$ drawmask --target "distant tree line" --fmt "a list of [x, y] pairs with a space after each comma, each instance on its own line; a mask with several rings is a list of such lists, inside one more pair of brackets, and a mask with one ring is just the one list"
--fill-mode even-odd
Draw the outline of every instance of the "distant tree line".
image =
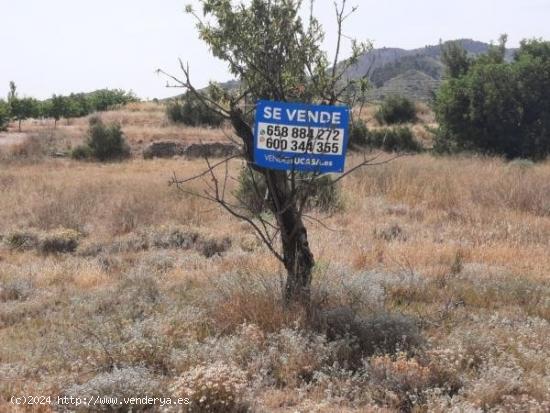
[[166, 107], [166, 114], [171, 122], [184, 124], [188, 126], [199, 126], [220, 127], [225, 119], [207, 108], [197, 97], [190, 93], [187, 93], [170, 101], [169, 101]]
[[18, 97], [17, 88], [14, 82], [10, 82], [10, 89], [8, 94], [7, 101], [0, 100], [0, 130], [5, 130], [9, 122], [13, 120], [18, 122], [20, 131], [22, 121], [29, 118], [53, 118], [55, 127], [58, 120], [62, 118], [66, 119], [82, 117], [94, 112], [103, 111], [132, 102], [138, 101], [138, 99], [132, 92], [116, 89], [111, 90], [107, 89], [98, 90], [90, 93], [72, 93], [67, 96], [53, 94], [52, 98], [41, 101], [31, 97]]
[[459, 43], [446, 43], [443, 50], [443, 60], [447, 67], [446, 78], [437, 95], [435, 109], [439, 127], [435, 148], [441, 152], [472, 151], [495, 155], [501, 155], [511, 159], [516, 158], [545, 159], [550, 153], [550, 42], [539, 40], [524, 40], [512, 62], [505, 62], [506, 36], [502, 36], [498, 45], [493, 45], [486, 54], [475, 59], [469, 56]]

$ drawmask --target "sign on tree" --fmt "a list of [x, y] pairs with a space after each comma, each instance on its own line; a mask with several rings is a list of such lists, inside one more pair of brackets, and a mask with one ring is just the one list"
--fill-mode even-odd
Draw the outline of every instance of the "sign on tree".
[[267, 101], [259, 101], [256, 108], [255, 139], [255, 162], [258, 166], [270, 169], [320, 173], [343, 172], [348, 141], [349, 123], [349, 111], [347, 107], [341, 106], [327, 106]]

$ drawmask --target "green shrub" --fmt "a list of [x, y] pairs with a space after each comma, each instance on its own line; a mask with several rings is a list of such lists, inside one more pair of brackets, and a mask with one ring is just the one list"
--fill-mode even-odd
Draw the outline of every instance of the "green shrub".
[[329, 340], [336, 340], [346, 336], [350, 336], [356, 339], [356, 343], [359, 347], [357, 356], [363, 357], [372, 355], [376, 353], [385, 354], [391, 354], [401, 351], [412, 351], [416, 348], [421, 347], [424, 341], [414, 319], [400, 314], [384, 313], [375, 314], [364, 318], [354, 313], [352, 309], [344, 307], [338, 307], [315, 314], [312, 323], [314, 329], [326, 335]]
[[66, 229], [62, 229], [49, 233], [48, 233], [41, 236], [38, 244], [38, 251], [44, 254], [71, 253], [75, 251], [79, 244], [80, 234], [74, 230]]
[[92, 117], [89, 122], [89, 127], [87, 140], [85, 145], [81, 147], [77, 147], [72, 154], [73, 158], [78, 159], [83, 159], [91, 157], [101, 161], [126, 158], [130, 155], [130, 149], [125, 139], [122, 131], [120, 125], [116, 123], [105, 125], [99, 117]]
[[416, 108], [414, 103], [408, 99], [403, 97], [389, 97], [382, 104], [375, 116], [377, 120], [380, 124], [395, 124], [412, 122], [416, 122]]
[[10, 107], [5, 101], [1, 100], [0, 101], [0, 131], [2, 131], [6, 130], [9, 123], [11, 114], [10, 111]]
[[357, 121], [350, 125], [349, 142], [349, 146], [352, 148], [356, 146], [365, 146], [368, 141], [368, 135], [369, 131], [365, 122], [361, 120]]
[[86, 145], [82, 145], [75, 147], [71, 152], [71, 158], [78, 160], [83, 160], [92, 158], [92, 151], [90, 147]]
[[[334, 184], [332, 178], [328, 175], [321, 176], [311, 180], [311, 175], [307, 174], [298, 174], [296, 181], [297, 189], [298, 193], [303, 194], [307, 191], [309, 198], [305, 206], [307, 210], [316, 209], [328, 212], [342, 207], [341, 194], [339, 186]], [[252, 171], [247, 168], [243, 168], [238, 179], [239, 185], [235, 195], [239, 201], [250, 211], [256, 215], [269, 210], [267, 202], [265, 199], [267, 191], [267, 185], [262, 174]]]
[[186, 94], [183, 98], [173, 100], [166, 106], [166, 113], [169, 120], [175, 123], [182, 123], [189, 126], [203, 126], [220, 127], [225, 119], [210, 110], [198, 99], [190, 94]]
[[423, 148], [414, 138], [413, 134], [410, 128], [406, 127], [396, 127], [392, 128], [388, 128], [375, 130], [369, 132], [367, 142], [367, 146], [374, 148], [382, 149], [387, 151], [398, 152], [402, 151], [407, 152], [420, 152]]

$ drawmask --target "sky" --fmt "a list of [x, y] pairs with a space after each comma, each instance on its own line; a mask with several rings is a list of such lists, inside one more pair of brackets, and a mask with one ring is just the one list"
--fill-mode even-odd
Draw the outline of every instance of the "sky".
[[[180, 91], [165, 88], [166, 79], [154, 72], [159, 67], [178, 76], [178, 57], [190, 64], [192, 82], [202, 88], [211, 80], [224, 81], [230, 78], [225, 64], [211, 56], [207, 47], [198, 37], [193, 17], [183, 12], [186, 4], [198, 5], [196, 0], [0, 0], [0, 98], [7, 96], [9, 80], [15, 81], [20, 95], [43, 99], [53, 95], [107, 88], [119, 88], [132, 91], [144, 99], [173, 96]], [[510, 47], [517, 47], [522, 39], [535, 37], [550, 40], [550, 0], [464, 0], [456, 1], [434, 0], [348, 0], [348, 4], [359, 6], [358, 10], [346, 23], [345, 34], [360, 40], [371, 40], [375, 47], [399, 47], [409, 49], [435, 44], [442, 40], [468, 38], [488, 42], [497, 40], [500, 34], [508, 33]], [[315, 10], [327, 33], [324, 46], [328, 54], [333, 53], [336, 41], [333, 0], [315, 0]], [[345, 44], [344, 53], [349, 52], [349, 44]]]

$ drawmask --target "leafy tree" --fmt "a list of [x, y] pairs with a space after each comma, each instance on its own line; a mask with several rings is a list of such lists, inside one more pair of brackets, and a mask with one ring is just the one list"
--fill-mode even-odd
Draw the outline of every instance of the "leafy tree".
[[[238, 78], [241, 89], [233, 93], [212, 86], [206, 96], [192, 86], [188, 67], [181, 65], [185, 78], [181, 80], [162, 71], [180, 86], [186, 88], [212, 110], [230, 121], [237, 136], [242, 143], [248, 174], [256, 172], [262, 175], [267, 187], [265, 199], [273, 221], [252, 220], [224, 199], [226, 179], [216, 177], [215, 166], [211, 165], [205, 173], [212, 176], [212, 191], [201, 196], [218, 203], [228, 212], [250, 224], [273, 254], [280, 260], [286, 269], [285, 302], [308, 303], [314, 259], [308, 240], [308, 235], [304, 221], [303, 208], [310, 196], [309, 189], [320, 174], [311, 174], [307, 181], [298, 187], [299, 174], [293, 171], [287, 172], [264, 169], [254, 164], [253, 104], [260, 99], [291, 102], [312, 102], [324, 104], [350, 103], [350, 90], [363, 91], [358, 85], [365, 79], [348, 82], [344, 74], [366, 50], [366, 45], [352, 41], [352, 55], [343, 61], [339, 60], [343, 24], [348, 16], [345, 0], [336, 6], [338, 40], [334, 59], [330, 61], [321, 48], [324, 32], [312, 12], [308, 20], [301, 19], [299, 12], [302, 2], [294, 0], [254, 0], [236, 3], [230, 0], [200, 0], [205, 21], [188, 5], [187, 10], [197, 18], [200, 37], [207, 43], [214, 55], [227, 63], [232, 74]], [[272, 242], [278, 234], [281, 244], [280, 249]], [[182, 181], [175, 179], [174, 183], [184, 190]], [[333, 185], [346, 175], [332, 181]], [[218, 165], [226, 165], [227, 159]]]
[[535, 40], [523, 42], [514, 62], [508, 63], [504, 61], [505, 45], [503, 36], [500, 45], [492, 48], [487, 55], [481, 57], [473, 63], [466, 73], [456, 78], [448, 79], [443, 85], [438, 93], [436, 104], [436, 113], [440, 126], [436, 142], [436, 149], [443, 151], [465, 150], [478, 151], [489, 154], [504, 155], [509, 158], [525, 157], [535, 159], [542, 159], [550, 153], [550, 77], [550, 43]]
[[11, 118], [11, 116], [10, 107], [8, 103], [3, 100], [0, 100], [0, 131], [2, 131], [6, 130], [8, 125]]
[[26, 119], [38, 117], [40, 108], [39, 103], [36, 99], [28, 97], [23, 98], [15, 97], [9, 101], [10, 111], [14, 119], [18, 121], [18, 128], [21, 132], [21, 122]]
[[105, 111], [120, 105], [124, 105], [128, 103], [134, 102], [138, 100], [135, 95], [131, 92], [126, 92], [126, 91], [117, 89], [113, 90], [106, 89], [102, 89], [91, 93], [88, 98], [88, 101], [91, 108], [96, 111]]
[[40, 113], [40, 107], [39, 103], [36, 99], [28, 97], [23, 98], [19, 98], [17, 91], [16, 83], [10, 80], [8, 98], [9, 111], [11, 115], [14, 119], [18, 121], [18, 127], [21, 132], [21, 122], [26, 119], [36, 117], [38, 117]]
[[51, 106], [52, 104], [51, 99], [46, 99], [48, 100], [38, 101], [38, 105], [37, 116], [40, 118], [49, 118], [50, 116], [51, 110]]
[[71, 116], [69, 117], [81, 117], [86, 116], [92, 112], [92, 106], [90, 100], [84, 93], [71, 93], [68, 97], [72, 103], [69, 106], [73, 108], [70, 112]]
[[65, 114], [65, 110], [66, 100], [63, 96], [54, 94], [51, 99], [48, 116], [54, 119], [54, 129], [57, 125], [57, 123]]
[[442, 51], [441, 58], [446, 68], [445, 76], [452, 78], [457, 78], [467, 73], [472, 61], [469, 57], [467, 51], [462, 45], [460, 41], [452, 41], [442, 44], [441, 47]]
[[80, 102], [75, 99], [73, 94], [64, 98], [65, 102], [63, 116], [66, 120], [68, 125], [70, 120], [71, 119], [86, 115], [82, 115], [82, 109], [80, 106]]
[[491, 44], [487, 53], [479, 57], [477, 63], [480, 64], [501, 64], [505, 62], [506, 52], [506, 45], [508, 38], [507, 34], [500, 35], [499, 41], [497, 45]]

